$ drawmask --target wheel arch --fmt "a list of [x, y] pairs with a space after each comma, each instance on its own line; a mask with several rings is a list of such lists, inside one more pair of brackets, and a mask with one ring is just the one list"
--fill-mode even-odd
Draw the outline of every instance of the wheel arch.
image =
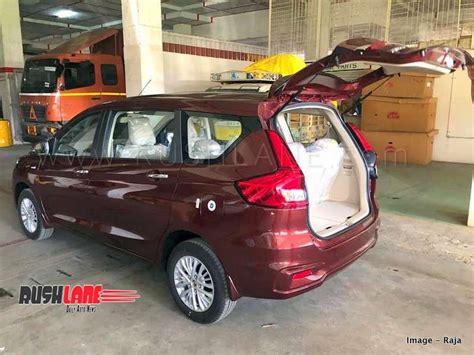
[[13, 193], [14, 192], [15, 205], [17, 208], [18, 204], [18, 201], [20, 194], [25, 190], [29, 188], [36, 199], [38, 204], [40, 208], [40, 212], [43, 217], [43, 221], [45, 225], [46, 228], [50, 228], [53, 227], [51, 223], [48, 215], [45, 210], [43, 203], [41, 199], [33, 190], [32, 186], [31, 186], [27, 183], [23, 181], [19, 181], [15, 184]]
[[170, 255], [173, 249], [180, 243], [190, 239], [196, 238], [205, 241], [201, 236], [195, 233], [185, 230], [177, 230], [169, 233], [166, 236], [163, 240], [160, 248], [158, 252], [157, 260], [160, 265], [164, 269], [166, 269], [167, 262]]
[[29, 185], [22, 181], [18, 182], [17, 182], [14, 189], [14, 197], [15, 205], [19, 204], [18, 203], [18, 199], [22, 191], [26, 189], [31, 189], [31, 187]]
[[[166, 271], [167, 262], [170, 255], [172, 251], [178, 244], [187, 240], [197, 238], [206, 243], [209, 248], [214, 251], [214, 249], [210, 243], [204, 238], [196, 233], [185, 230], [178, 230], [168, 233], [163, 240], [159, 249], [157, 259], [156, 259], [162, 268]], [[216, 254], [217, 257], [223, 266], [226, 276], [227, 285], [230, 297], [232, 300], [236, 300], [241, 297], [231, 277], [227, 272], [226, 269], [219, 256]]]

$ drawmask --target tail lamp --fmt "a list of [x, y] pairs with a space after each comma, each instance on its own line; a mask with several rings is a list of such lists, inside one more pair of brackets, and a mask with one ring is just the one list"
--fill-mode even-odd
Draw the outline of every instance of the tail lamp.
[[245, 200], [249, 203], [265, 207], [276, 208], [291, 208], [306, 207], [308, 204], [307, 195], [305, 189], [304, 176], [296, 161], [283, 140], [277, 132], [273, 131], [268, 131], [268, 137], [278, 164], [278, 169], [274, 172], [270, 174], [239, 181], [237, 186]]

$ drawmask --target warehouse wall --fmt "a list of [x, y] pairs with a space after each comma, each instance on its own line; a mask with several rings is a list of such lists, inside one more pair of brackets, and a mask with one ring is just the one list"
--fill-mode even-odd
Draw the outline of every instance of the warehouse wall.
[[[210, 81], [210, 74], [213, 72], [220, 72], [230, 70], [241, 70], [252, 62], [246, 61], [234, 60], [199, 56], [176, 53], [164, 52], [164, 60], [165, 76], [164, 80], [166, 93], [197, 91], [206, 89], [212, 85]], [[170, 70], [167, 68], [175, 68], [178, 70]]]
[[436, 126], [440, 133], [434, 138], [433, 155], [433, 160], [438, 161], [464, 163], [474, 164], [474, 105], [471, 100], [471, 82], [466, 71], [458, 71], [453, 74], [445, 75], [436, 79], [434, 90], [434, 96], [438, 98]]

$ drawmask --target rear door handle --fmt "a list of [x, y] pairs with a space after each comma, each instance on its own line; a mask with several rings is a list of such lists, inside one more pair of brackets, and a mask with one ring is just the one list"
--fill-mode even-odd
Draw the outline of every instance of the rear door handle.
[[147, 177], [151, 178], [152, 179], [166, 179], [168, 178], [168, 174], [156, 173], [150, 173], [146, 175], [148, 176]]
[[89, 170], [85, 169], [78, 169], [74, 171], [76, 174], [88, 174], [89, 172]]
[[102, 98], [100, 97], [92, 97], [91, 100], [99, 100]]

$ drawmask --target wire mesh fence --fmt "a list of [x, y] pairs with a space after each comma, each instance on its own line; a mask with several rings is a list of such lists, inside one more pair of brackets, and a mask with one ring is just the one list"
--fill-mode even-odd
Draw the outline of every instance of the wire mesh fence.
[[459, 12], [460, 0], [405, 0], [403, 1], [393, 1], [391, 8], [390, 21], [389, 39], [396, 42], [410, 44], [415, 44], [421, 42], [434, 42], [454, 40], [458, 38]]
[[474, 0], [272, 0], [270, 5], [271, 9], [270, 28], [270, 54], [285, 52], [294, 53], [304, 56], [306, 60], [313, 60], [325, 54], [340, 42], [348, 38], [361, 37], [371, 37], [405, 44], [424, 45], [443, 43], [470, 48], [474, 47], [472, 36], [474, 32]]
[[385, 0], [353, 0], [349, 1], [337, 0], [332, 0], [330, 8], [330, 48], [332, 48], [342, 41], [349, 38], [360, 37], [367, 37], [384, 39], [386, 27], [386, 21], [388, 2]]
[[307, 49], [307, 46], [316, 43], [317, 28], [318, 20], [317, 16], [318, 12], [318, 4], [319, 0], [273, 0], [271, 6], [271, 15], [270, 30], [271, 44], [270, 53], [291, 53], [303, 55]]

